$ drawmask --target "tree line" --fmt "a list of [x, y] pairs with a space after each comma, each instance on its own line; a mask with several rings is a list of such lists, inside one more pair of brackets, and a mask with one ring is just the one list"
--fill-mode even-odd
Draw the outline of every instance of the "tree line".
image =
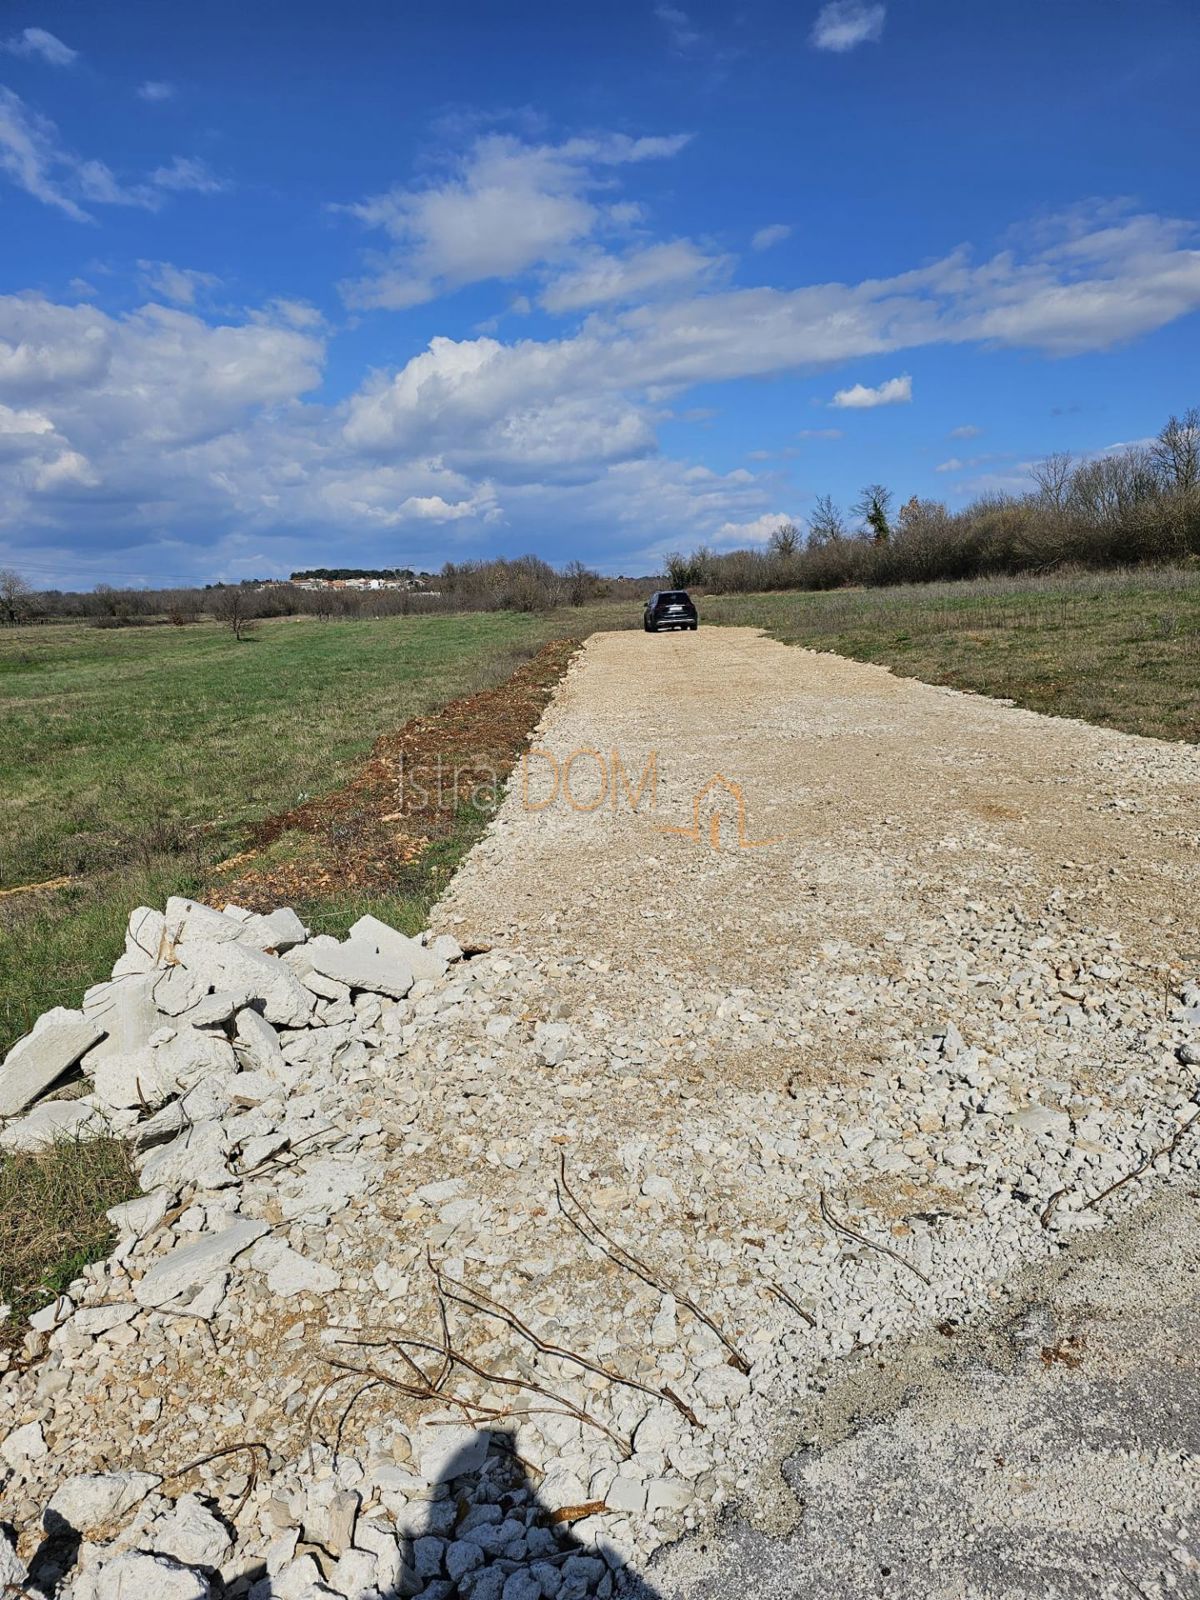
[[90, 591], [36, 590], [13, 569], [0, 569], [0, 625], [77, 620], [102, 629], [169, 624], [184, 627], [207, 616], [228, 626], [238, 639], [245, 636], [259, 620], [305, 614], [325, 620], [468, 611], [509, 610], [537, 612], [563, 605], [580, 606], [597, 599], [640, 597], [648, 580], [605, 578], [575, 560], [560, 571], [535, 555], [520, 558], [450, 562], [421, 589], [363, 590], [301, 587], [295, 582], [261, 584], [255, 581], [184, 588], [120, 588], [102, 583]]
[[667, 574], [672, 586], [734, 592], [929, 582], [1052, 570], [1066, 566], [1099, 568], [1150, 563], [1185, 564], [1200, 561], [1200, 408], [1170, 419], [1153, 441], [1078, 460], [1066, 453], [1053, 454], [1031, 468], [1032, 488], [1023, 494], [991, 492], [952, 512], [942, 501], [912, 497], [896, 509], [893, 491], [878, 482], [866, 486], [845, 515], [828, 495], [818, 497], [804, 533], [790, 522], [779, 526], [765, 547], [718, 554], [705, 547], [668, 557]]

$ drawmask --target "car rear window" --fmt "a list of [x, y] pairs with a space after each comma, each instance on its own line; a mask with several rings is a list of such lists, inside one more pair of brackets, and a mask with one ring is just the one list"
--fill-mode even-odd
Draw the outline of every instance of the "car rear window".
[[689, 601], [689, 597], [687, 593], [683, 591], [674, 591], [672, 592], [664, 592], [659, 595], [659, 603], [685, 603]]

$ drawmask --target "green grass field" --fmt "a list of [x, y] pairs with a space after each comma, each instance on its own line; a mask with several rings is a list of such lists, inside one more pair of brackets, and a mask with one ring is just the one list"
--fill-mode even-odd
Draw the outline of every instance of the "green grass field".
[[622, 615], [603, 607], [534, 616], [500, 613], [328, 622], [300, 618], [266, 623], [242, 644], [214, 624], [104, 631], [74, 625], [0, 630], [0, 793], [0, 891], [65, 878], [73, 881], [55, 891], [0, 897], [0, 1054], [51, 1004], [77, 1005], [83, 988], [106, 975], [121, 948], [126, 915], [136, 903], [161, 904], [170, 892], [193, 892], [207, 868], [239, 849], [251, 824], [341, 783], [378, 733], [503, 677], [545, 641], [622, 623]]
[[753, 623], [786, 642], [884, 665], [903, 675], [1004, 698], [1039, 711], [1162, 738], [1200, 741], [1200, 571], [1149, 571], [934, 584], [891, 589], [710, 597], [701, 608], [706, 622]]

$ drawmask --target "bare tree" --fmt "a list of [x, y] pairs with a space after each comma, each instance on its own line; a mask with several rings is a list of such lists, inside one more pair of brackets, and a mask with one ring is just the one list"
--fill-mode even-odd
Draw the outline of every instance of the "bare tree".
[[1054, 452], [1032, 467], [1031, 475], [1038, 488], [1041, 499], [1056, 512], [1060, 513], [1064, 511], [1069, 500], [1074, 469], [1074, 461], [1070, 452]]
[[1169, 486], [1179, 492], [1189, 493], [1200, 484], [1200, 409], [1193, 407], [1187, 410], [1181, 419], [1172, 415], [1151, 447], [1150, 453], [1155, 465], [1166, 479]]
[[569, 604], [576, 607], [586, 604], [597, 591], [599, 584], [598, 576], [591, 571], [578, 559], [569, 562], [564, 570], [564, 576]]
[[0, 618], [6, 625], [18, 625], [28, 613], [32, 590], [23, 578], [13, 569], [0, 569]]
[[809, 544], [818, 547], [843, 539], [846, 535], [846, 528], [841, 514], [829, 494], [817, 497], [813, 512], [809, 520]]
[[209, 602], [209, 608], [215, 620], [230, 628], [236, 641], [241, 641], [254, 626], [255, 618], [252, 595], [239, 585], [220, 587], [212, 592]]
[[785, 522], [775, 529], [770, 538], [768, 548], [772, 555], [788, 558], [795, 555], [800, 546], [800, 534], [796, 526], [790, 522]]

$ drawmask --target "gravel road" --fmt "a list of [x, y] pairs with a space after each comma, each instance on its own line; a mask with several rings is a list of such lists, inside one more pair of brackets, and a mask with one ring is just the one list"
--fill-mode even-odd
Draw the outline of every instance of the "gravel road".
[[[534, 753], [488, 839], [458, 876], [443, 911], [459, 936], [547, 953], [568, 951], [613, 963], [612, 986], [628, 1000], [648, 972], [695, 984], [742, 987], [767, 1004], [787, 992], [806, 1002], [798, 1046], [764, 1056], [757, 1045], [722, 1053], [718, 1071], [777, 1088], [790, 1073], [842, 1079], [848, 1070], [883, 1058], [895, 1018], [895, 996], [863, 994], [853, 1011], [818, 1004], [824, 990], [925, 967], [932, 977], [918, 999], [931, 1028], [946, 1019], [937, 971], [956, 967], [963, 925], [986, 931], [994, 906], [1036, 920], [1052, 901], [1069, 908], [1069, 920], [1120, 940], [1125, 959], [1163, 974], [1200, 970], [1197, 894], [1200, 887], [1200, 753], [1193, 746], [1136, 738], [894, 676], [886, 670], [777, 644], [748, 628], [655, 636], [616, 632], [593, 636], [578, 657], [535, 738], [552, 762]], [[1000, 967], [975, 978], [969, 1000], [987, 1015], [1021, 1013], [1019, 996]], [[742, 790], [746, 848], [739, 848], [736, 796], [705, 798], [695, 838], [663, 830], [693, 825], [693, 797], [718, 773]], [[658, 778], [635, 811], [630, 804], [653, 754]], [[711, 816], [721, 810], [720, 849], [713, 849]]]
[[[540, 728], [539, 753], [443, 908], [457, 936], [517, 945], [538, 961], [584, 960], [588, 1008], [664, 1041], [672, 1082], [649, 1094], [639, 1076], [592, 1130], [594, 1157], [640, 1123], [657, 1170], [673, 1134], [701, 1152], [693, 1177], [741, 1258], [782, 1279], [818, 1317], [828, 1352], [888, 1349], [888, 1336], [943, 1325], [1009, 1328], [1022, 1271], [1037, 1278], [1073, 1239], [1112, 1286], [1117, 1362], [1099, 1340], [1069, 1398], [1074, 1368], [1037, 1360], [976, 1392], [977, 1363], [939, 1405], [778, 1473], [790, 1444], [811, 1447], [827, 1424], [813, 1394], [844, 1381], [837, 1367], [784, 1359], [742, 1434], [741, 1524], [734, 1540], [692, 1540], [655, 1571], [663, 1593], [800, 1595], [820, 1573], [822, 1592], [840, 1595], [1193, 1593], [1196, 1565], [1195, 1407], [1167, 1403], [1156, 1373], [1179, 1368], [1186, 1338], [1128, 1382], [1152, 1329], [1195, 1325], [1196, 1205], [1184, 1197], [1142, 1245], [1178, 1268], [1134, 1283], [1127, 1248], [1092, 1230], [1168, 1182], [1167, 1161], [1095, 1210], [1084, 1203], [1163, 1144], [1194, 1109], [1195, 1072], [1176, 1053], [1200, 1033], [1198, 924], [1200, 753], [898, 678], [882, 669], [779, 645], [746, 628], [670, 636], [596, 635], [583, 650]], [[802, 1244], [822, 1182], [860, 1208], [860, 1226], [956, 1280], [922, 1310], [898, 1284], [829, 1287], [829, 1255]], [[984, 1495], [943, 1486], [1023, 1435], [1033, 1443]], [[655, 753], [658, 788], [633, 810], [623, 774], [636, 782]], [[744, 807], [740, 848], [736, 794], [692, 800], [716, 773], [739, 786]], [[1084, 1424], [1093, 1400], [1116, 1417], [1100, 1444]], [[1050, 1440], [1027, 1429], [1047, 1405], [1064, 1416]], [[1195, 1161], [1183, 1145], [1169, 1176], [1194, 1186]], [[920, 1386], [902, 1354], [893, 1387]], [[1097, 1564], [1096, 1527], [1117, 1530]], [[926, 1255], [916, 1214], [939, 1236]]]

